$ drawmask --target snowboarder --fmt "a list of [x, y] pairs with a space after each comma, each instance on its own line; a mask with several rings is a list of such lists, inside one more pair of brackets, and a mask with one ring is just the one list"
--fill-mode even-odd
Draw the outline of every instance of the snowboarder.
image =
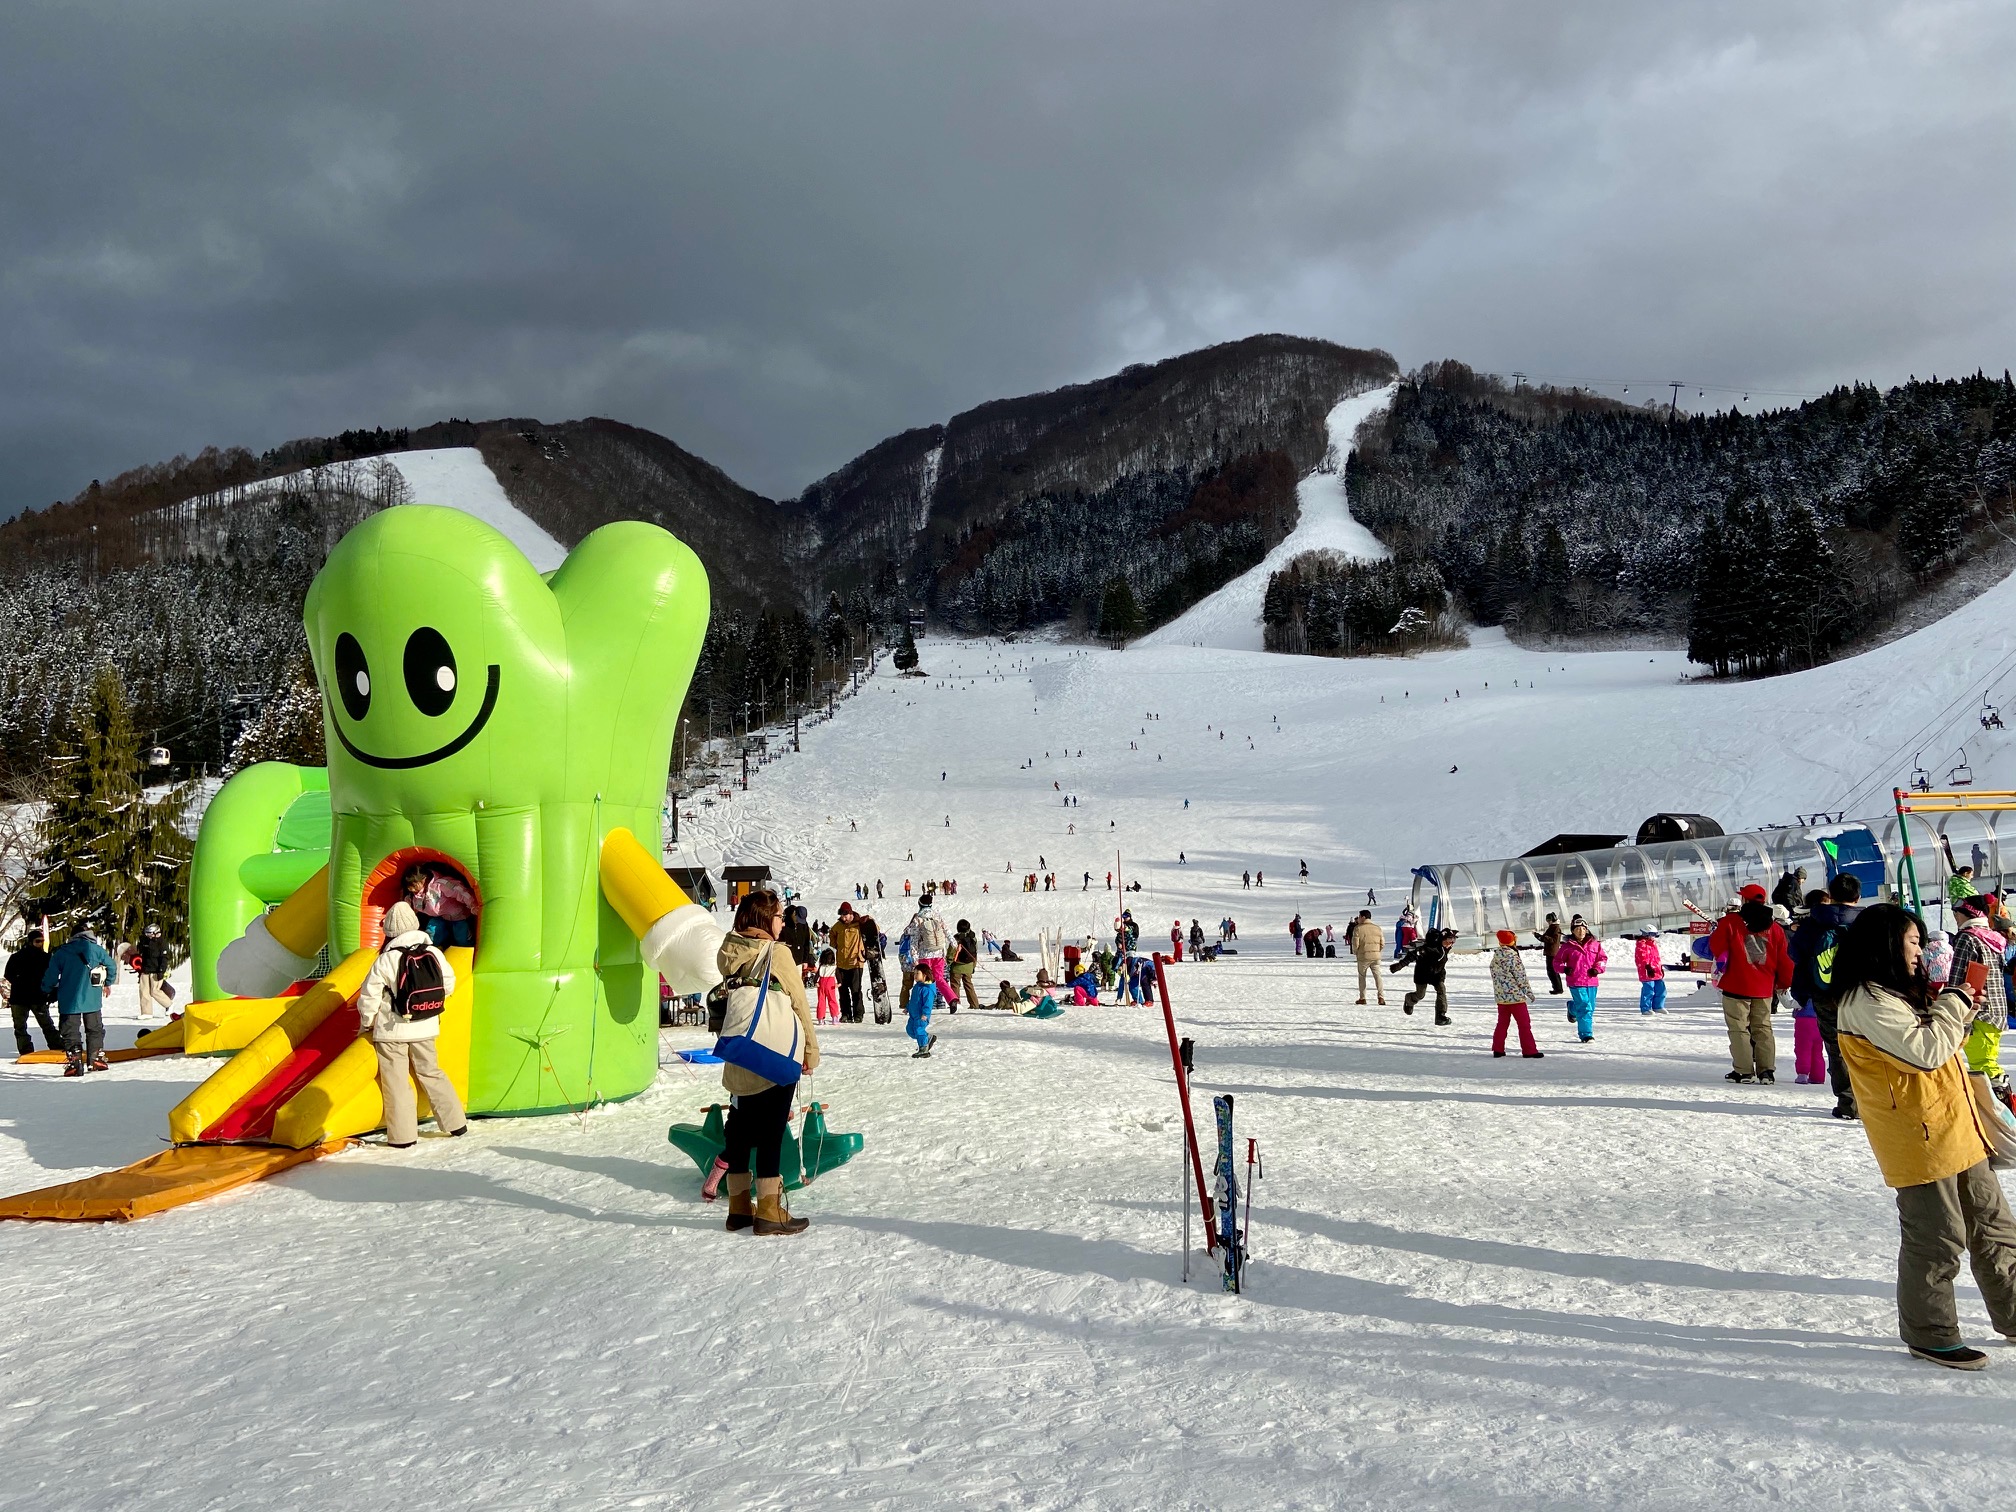
[[863, 977], [867, 959], [861, 916], [855, 914], [851, 904], [843, 902], [829, 936], [829, 944], [834, 953], [841, 1022], [861, 1023], [864, 1017]]

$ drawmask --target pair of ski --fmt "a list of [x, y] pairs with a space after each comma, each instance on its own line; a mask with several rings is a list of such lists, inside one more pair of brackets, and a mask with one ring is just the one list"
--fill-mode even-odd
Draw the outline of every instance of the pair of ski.
[[1252, 1185], [1257, 1175], [1265, 1176], [1257, 1154], [1257, 1140], [1247, 1139], [1245, 1206], [1242, 1224], [1240, 1211], [1241, 1185], [1235, 1162], [1235, 1141], [1233, 1127], [1234, 1099], [1228, 1094], [1213, 1097], [1217, 1134], [1214, 1193], [1223, 1265], [1222, 1290], [1236, 1294], [1243, 1290], [1250, 1219]]

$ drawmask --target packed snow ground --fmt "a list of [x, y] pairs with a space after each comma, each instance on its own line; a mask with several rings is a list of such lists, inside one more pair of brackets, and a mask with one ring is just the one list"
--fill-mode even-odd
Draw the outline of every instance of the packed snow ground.
[[[725, 1235], [663, 1133], [718, 1095], [712, 1080], [674, 1064], [650, 1094], [584, 1118], [483, 1121], [466, 1141], [356, 1150], [204, 1205], [122, 1227], [0, 1227], [10, 1505], [76, 1508], [381, 1508], [397, 1500], [482, 1509], [1009, 1505], [1030, 1508], [1955, 1506], [1999, 1496], [2011, 1470], [2016, 1370], [1962, 1378], [1909, 1362], [1893, 1340], [1894, 1215], [1856, 1127], [1833, 1124], [1810, 1088], [1730, 1089], [1717, 1080], [1721, 1021], [1705, 994], [1647, 1025], [1612, 987], [1592, 1046], [1575, 1045], [1554, 998], [1535, 1007], [1546, 1060], [1490, 1059], [1482, 971], [1459, 966], [1452, 1028], [1351, 1002], [1350, 967], [1289, 959], [1283, 946], [1172, 972], [1181, 1031], [1198, 1039], [1197, 1104], [1225, 1090], [1263, 1153], [1247, 1295], [1225, 1297], [1201, 1255], [1181, 1281], [1178, 1122], [1160, 1016], [1147, 1009], [1081, 1008], [1050, 1024], [966, 1012], [944, 1022], [935, 1058], [913, 1062], [895, 1027], [830, 1029], [815, 1092], [869, 1147], [795, 1200], [814, 1226], [793, 1242]], [[203, 1068], [158, 1060], [69, 1084], [40, 1069], [5, 1069], [0, 1176], [13, 1189], [155, 1149], [167, 1110]], [[1962, 1311], [1977, 1338], [1986, 1327], [1970, 1287]]]
[[1267, 578], [1297, 556], [1313, 551], [1330, 551], [1358, 559], [1377, 560], [1391, 555], [1388, 548], [1350, 514], [1345, 483], [1345, 465], [1360, 425], [1390, 404], [1397, 384], [1342, 400], [1325, 418], [1329, 446], [1324, 467], [1305, 476], [1298, 485], [1298, 526], [1253, 569], [1193, 606], [1181, 616], [1143, 639], [1143, 646], [1209, 646], [1224, 649], [1256, 651], [1263, 649], [1261, 615]]
[[[1114, 857], [1151, 942], [1171, 918], [1239, 919], [1241, 957], [1172, 971], [1180, 1031], [1198, 1041], [1197, 1112], [1227, 1090], [1264, 1155], [1249, 1294], [1226, 1298], [1203, 1263], [1181, 1282], [1177, 1109], [1159, 1014], [1098, 1006], [1047, 1024], [962, 1012], [924, 1063], [892, 1027], [831, 1028], [814, 1092], [868, 1149], [796, 1200], [814, 1227], [791, 1242], [727, 1235], [663, 1133], [719, 1096], [716, 1081], [674, 1062], [647, 1096], [577, 1118], [484, 1121], [466, 1141], [354, 1150], [225, 1198], [118, 1229], [0, 1225], [10, 1502], [29, 1507], [376, 1507], [418, 1494], [440, 1507], [1481, 1507], [1806, 1505], [1941, 1508], [1998, 1497], [2016, 1466], [2016, 1352], [1979, 1377], [1911, 1363], [1894, 1339], [1894, 1212], [1858, 1127], [1828, 1120], [1824, 1091], [1792, 1085], [1786, 1021], [1777, 1088], [1730, 1088], [1716, 1005], [1679, 987], [1665, 1019], [1640, 1020], [1625, 949], [1615, 944], [1593, 1045], [1574, 1044], [1557, 998], [1535, 1005], [1546, 1061], [1492, 1060], [1482, 961], [1458, 962], [1452, 1027], [1356, 1001], [1352, 968], [1288, 955], [1286, 916], [1340, 925], [1373, 886], [1387, 927], [1410, 863], [1515, 853], [1558, 829], [1627, 828], [1659, 808], [1699, 809], [1739, 825], [1789, 818], [1869, 779], [1900, 781], [1920, 730], [1966, 718], [1996, 670], [2016, 587], [2007, 583], [1935, 627], [1834, 668], [1736, 687], [1689, 685], [1676, 655], [1526, 653], [1498, 639], [1406, 662], [1333, 662], [1214, 650], [924, 641], [924, 678], [877, 677], [734, 797], [690, 795], [681, 860], [768, 860], [827, 918], [855, 881], [884, 882], [883, 922], [900, 928], [902, 879], [958, 878], [947, 912], [1028, 944], [1038, 926], [1104, 931]], [[129, 1161], [159, 1148], [167, 1110], [210, 1066], [163, 1059], [69, 1082], [54, 1068], [0, 1066], [0, 1187], [19, 1190]], [[1968, 744], [1981, 785], [2016, 786], [2004, 751]], [[1004, 893], [1043, 859], [1062, 892]], [[1978, 1293], [1961, 1283], [1967, 1331], [1988, 1336]]]

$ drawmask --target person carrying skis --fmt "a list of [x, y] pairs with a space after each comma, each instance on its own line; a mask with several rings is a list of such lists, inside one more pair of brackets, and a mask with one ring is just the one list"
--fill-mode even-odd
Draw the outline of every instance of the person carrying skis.
[[921, 896], [917, 910], [906, 929], [902, 938], [909, 948], [909, 960], [915, 966], [923, 967], [931, 978], [949, 1008], [954, 1004], [945, 959], [949, 938], [943, 922], [933, 908], [933, 895], [927, 892]]
[[939, 988], [932, 973], [921, 960], [912, 970], [912, 986], [906, 1004], [906, 1035], [918, 1046], [911, 1058], [930, 1058], [936, 1036], [929, 1032], [929, 1025]]
[[1648, 927], [1640, 932], [1634, 951], [1634, 959], [1641, 988], [1639, 1008], [1642, 1015], [1663, 1014], [1666, 995], [1665, 967], [1660, 954], [1658, 930]]
[[1555, 954], [1554, 968], [1566, 982], [1570, 998], [1569, 1017], [1575, 1023], [1581, 1043], [1593, 1041], [1593, 1015], [1601, 974], [1607, 968], [1607, 954], [1580, 914], [1572, 916], [1568, 936], [1562, 940]]
[[1369, 977], [1376, 991], [1378, 1004], [1384, 1007], [1383, 978], [1378, 966], [1384, 950], [1384, 936], [1368, 908], [1360, 910], [1354, 922], [1347, 928], [1347, 944], [1356, 962], [1358, 981], [1358, 1006], [1366, 1005], [1366, 982]]
[[440, 1068], [436, 1051], [442, 1012], [456, 985], [453, 969], [425, 931], [413, 906], [402, 899], [386, 910], [383, 920], [385, 941], [356, 998], [360, 1037], [368, 1037], [375, 1053], [387, 1144], [396, 1149], [411, 1148], [418, 1138], [418, 1116], [414, 1082], [427, 1094], [437, 1127], [454, 1137], [466, 1132], [467, 1117], [455, 1088]]
[[1497, 930], [1490, 971], [1498, 1015], [1492, 1043], [1492, 1056], [1501, 1058], [1505, 1055], [1508, 1028], [1516, 1023], [1523, 1058], [1543, 1058], [1532, 1033], [1529, 1010], [1531, 991], [1514, 930]]
[[1563, 935], [1557, 914], [1550, 912], [1546, 915], [1546, 924], [1544, 929], [1534, 934], [1542, 949], [1545, 968], [1550, 984], [1550, 990], [1553, 995], [1561, 995], [1564, 990], [1562, 979], [1556, 962]]
[[1961, 1256], [1967, 1254], [1991, 1322], [2003, 1337], [2016, 1340], [2016, 1223], [1990, 1161], [1993, 1146], [1967, 1082], [1962, 1047], [1978, 1007], [1962, 982], [1934, 996], [1922, 972], [1923, 921], [1895, 904], [1879, 903], [1862, 910], [1839, 945], [1832, 978], [1839, 997], [1838, 1035], [1862, 1121], [1885, 1184], [1894, 1189], [1900, 1228], [1897, 1298], [1900, 1336], [1913, 1356], [1954, 1369], [1982, 1370], [1989, 1356], [1965, 1345], [1952, 1291]]
[[117, 962], [96, 938], [93, 927], [87, 920], [75, 926], [69, 938], [50, 955], [40, 983], [43, 994], [54, 1001], [60, 1018], [67, 1057], [65, 1077], [77, 1077], [91, 1071], [110, 1070], [104, 1051], [103, 1008], [118, 970]]
[[31, 1013], [42, 1032], [47, 1050], [54, 1051], [63, 1047], [63, 1037], [50, 1013], [50, 998], [41, 985], [50, 960], [39, 930], [31, 924], [7, 961], [4, 974], [18, 1055], [28, 1055], [35, 1049], [27, 1028]]
[[1394, 973], [1411, 963], [1414, 970], [1414, 987], [1402, 1000], [1403, 1013], [1412, 1016], [1415, 1005], [1432, 990], [1435, 996], [1435, 1025], [1449, 1025], [1446, 974], [1450, 943], [1456, 938], [1454, 930], [1431, 930], [1406, 949], [1388, 970]]
[[1395, 938], [1395, 959], [1399, 958], [1413, 945], [1420, 935], [1420, 924], [1418, 915], [1410, 902], [1403, 907], [1396, 923]]
[[1733, 1069], [1724, 1078], [1739, 1084], [1775, 1082], [1775, 1039], [1770, 1019], [1775, 995], [1792, 984], [1793, 966], [1784, 932], [1775, 921], [1762, 885], [1752, 882], [1741, 888], [1739, 912], [1721, 918], [1709, 940], [1710, 953], [1725, 961], [1720, 985]]

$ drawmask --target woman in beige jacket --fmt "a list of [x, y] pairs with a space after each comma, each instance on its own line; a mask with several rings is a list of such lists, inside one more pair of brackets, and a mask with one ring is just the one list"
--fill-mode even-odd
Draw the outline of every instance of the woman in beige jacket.
[[[729, 1209], [725, 1225], [728, 1231], [751, 1229], [758, 1234], [797, 1234], [809, 1226], [809, 1219], [793, 1218], [783, 1206], [780, 1153], [793, 1102], [793, 1086], [773, 1083], [740, 1066], [725, 1064], [721, 1081], [733, 1098], [725, 1129]], [[743, 899], [736, 912], [734, 932], [725, 937], [716, 964], [727, 982], [755, 985], [765, 954], [769, 954], [769, 994], [784, 994], [800, 1022], [803, 1043], [802, 1064], [808, 1075], [819, 1065], [819, 1047], [813, 1015], [805, 997], [801, 975], [789, 948], [778, 942], [785, 920], [777, 894], [754, 890]], [[753, 1204], [751, 1158], [755, 1160]]]

